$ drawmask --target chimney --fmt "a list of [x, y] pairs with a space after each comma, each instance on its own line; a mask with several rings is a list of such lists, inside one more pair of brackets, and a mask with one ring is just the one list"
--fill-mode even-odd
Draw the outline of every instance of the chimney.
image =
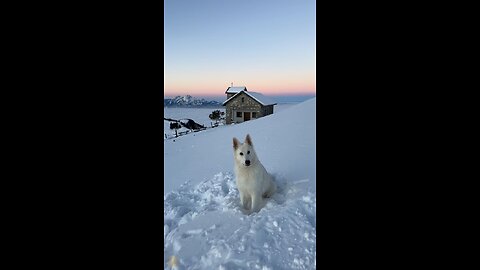
[[231, 82], [231, 87], [233, 87], [233, 82]]

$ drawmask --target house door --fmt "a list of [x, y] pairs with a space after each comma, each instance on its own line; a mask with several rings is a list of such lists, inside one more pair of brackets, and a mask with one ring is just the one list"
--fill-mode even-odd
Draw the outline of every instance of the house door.
[[246, 121], [250, 120], [250, 112], [244, 112], [244, 121]]

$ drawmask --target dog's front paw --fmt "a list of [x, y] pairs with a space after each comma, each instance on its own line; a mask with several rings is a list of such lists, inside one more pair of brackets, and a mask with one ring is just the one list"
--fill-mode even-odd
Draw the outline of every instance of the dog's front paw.
[[248, 216], [249, 215], [252, 213], [252, 210], [250, 209], [241, 208], [240, 211], [241, 213]]

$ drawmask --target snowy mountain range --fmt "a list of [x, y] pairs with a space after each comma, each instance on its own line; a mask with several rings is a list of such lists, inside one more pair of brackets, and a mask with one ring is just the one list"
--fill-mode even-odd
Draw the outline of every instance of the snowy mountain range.
[[203, 99], [198, 99], [188, 95], [185, 96], [177, 96], [171, 99], [165, 99], [164, 97], [164, 107], [220, 107], [222, 103], [217, 101], [209, 101], [202, 98]]

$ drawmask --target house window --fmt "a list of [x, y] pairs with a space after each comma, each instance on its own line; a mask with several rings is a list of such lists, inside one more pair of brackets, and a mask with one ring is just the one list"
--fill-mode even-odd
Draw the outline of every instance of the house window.
[[252, 112], [252, 118], [257, 118], [257, 113], [256, 112]]
[[242, 97], [241, 100], [242, 103], [244, 103], [244, 97]]
[[236, 112], [236, 117], [242, 117], [242, 112]]

